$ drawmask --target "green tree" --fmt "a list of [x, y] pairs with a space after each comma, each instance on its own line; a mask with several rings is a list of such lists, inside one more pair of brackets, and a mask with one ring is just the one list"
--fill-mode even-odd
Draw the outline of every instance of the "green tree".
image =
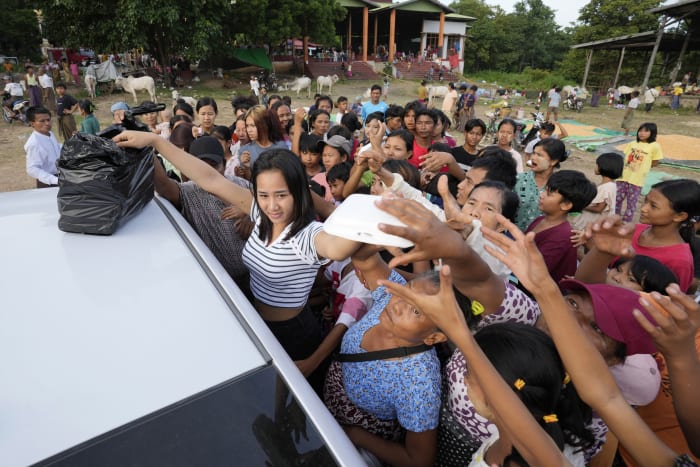
[[555, 20], [555, 12], [540, 0], [522, 0], [514, 5], [514, 31], [523, 41], [519, 56], [518, 71], [522, 71], [526, 67], [546, 69], [554, 68], [555, 63], [561, 59], [567, 51], [570, 44], [567, 34], [561, 30]]
[[[570, 31], [573, 45], [625, 35], [657, 30], [659, 25], [659, 17], [646, 11], [660, 5], [662, 0], [592, 0], [582, 8], [576, 24]], [[618, 64], [620, 51], [595, 50], [588, 82], [605, 89], [612, 84]], [[620, 81], [631, 85], [641, 83], [641, 76], [648, 60], [648, 51], [633, 52], [628, 50], [620, 76]], [[586, 59], [586, 51], [582, 49], [570, 49], [560, 64], [560, 71], [571, 79], [580, 80], [583, 76]]]
[[2, 34], [0, 34], [0, 53], [7, 56], [15, 56], [21, 59], [26, 57], [35, 60], [41, 56], [40, 52], [41, 36], [37, 14], [32, 7], [31, 2], [27, 2], [7, 0], [3, 2], [3, 9], [5, 13], [3, 20]]

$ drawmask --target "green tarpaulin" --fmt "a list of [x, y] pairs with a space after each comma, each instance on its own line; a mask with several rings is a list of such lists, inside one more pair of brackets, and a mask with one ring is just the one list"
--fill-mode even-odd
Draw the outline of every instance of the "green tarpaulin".
[[238, 48], [233, 50], [233, 57], [240, 61], [264, 68], [271, 71], [273, 68], [270, 60], [266, 53], [264, 48]]

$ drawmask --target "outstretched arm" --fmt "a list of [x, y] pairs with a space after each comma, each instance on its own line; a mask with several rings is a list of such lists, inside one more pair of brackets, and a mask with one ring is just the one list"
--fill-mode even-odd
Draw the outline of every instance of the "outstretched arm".
[[245, 212], [250, 213], [252, 202], [252, 196], [249, 191], [229, 181], [207, 163], [187, 153], [152, 132], [124, 131], [112, 139], [121, 147], [141, 148], [150, 146], [167, 159], [191, 180], [205, 190], [227, 203], [235, 205]]
[[675, 412], [690, 449], [695, 456], [700, 456], [700, 398], [696, 395], [700, 384], [700, 305], [694, 301], [692, 297], [682, 293], [677, 284], [671, 284], [666, 290], [668, 298], [656, 292], [642, 295], [640, 302], [656, 322], [656, 326], [652, 325], [637, 309], [633, 312], [638, 322], [650, 335], [665, 358], [670, 378]]
[[672, 465], [676, 454], [659, 440], [624, 399], [602, 356], [584, 334], [554, 281], [550, 277], [543, 259], [534, 241], [534, 233], [523, 234], [516, 226], [499, 214], [497, 219], [512, 234], [513, 240], [493, 230], [482, 226], [483, 235], [503, 251], [486, 246], [488, 251], [507, 265], [536, 299], [564, 364], [582, 399], [601, 416], [611, 430], [641, 466]]
[[462, 312], [457, 304], [452, 288], [452, 280], [449, 266], [444, 266], [440, 272], [440, 292], [436, 295], [428, 295], [419, 293], [408, 287], [386, 281], [380, 281], [391, 293], [403, 298], [429, 317], [439, 329], [443, 330], [464, 355], [470, 372], [475, 376], [487, 399], [490, 407], [496, 416], [499, 428], [504, 428], [508, 437], [530, 465], [554, 466], [569, 465], [567, 461], [554, 442], [543, 430], [526, 407], [493, 366], [476, 342], [467, 326]]

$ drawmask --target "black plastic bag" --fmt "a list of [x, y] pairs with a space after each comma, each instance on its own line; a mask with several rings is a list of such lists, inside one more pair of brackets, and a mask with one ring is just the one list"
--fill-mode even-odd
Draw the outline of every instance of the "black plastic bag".
[[149, 147], [140, 149], [124, 149], [119, 147], [112, 140], [99, 136], [78, 133], [64, 143], [58, 163], [59, 177], [58, 207], [60, 216], [58, 226], [61, 231], [93, 234], [110, 235], [122, 224], [140, 211], [153, 197], [154, 192], [153, 173], [153, 149]]

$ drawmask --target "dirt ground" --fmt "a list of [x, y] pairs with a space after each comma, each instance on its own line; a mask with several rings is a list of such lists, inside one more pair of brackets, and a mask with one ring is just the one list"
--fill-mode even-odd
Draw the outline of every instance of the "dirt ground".
[[[35, 188], [34, 180], [25, 174], [25, 155], [23, 147], [32, 129], [16, 122], [11, 125], [0, 121], [0, 191], [11, 191]], [[634, 128], [646, 120], [658, 123], [660, 134], [684, 135], [693, 138], [696, 146], [700, 146], [700, 140], [696, 139], [700, 125], [700, 116], [688, 108], [677, 114], [662, 108], [654, 109], [648, 114], [638, 111], [634, 120]], [[237, 80], [227, 82], [234, 83], [234, 88], [223, 88], [224, 81], [214, 80], [203, 81], [191, 88], [181, 89], [180, 94], [194, 97], [213, 96], [220, 106], [216, 123], [228, 125], [234, 122], [230, 99], [237, 94], [245, 95], [249, 92], [244, 76]], [[561, 111], [559, 119], [573, 119], [588, 125], [617, 130], [622, 119], [623, 111], [609, 108], [605, 105], [597, 108], [587, 107], [580, 113]], [[595, 153], [582, 151], [570, 145], [571, 156], [562, 166], [566, 168], [584, 171], [593, 182], [599, 182], [593, 172]], [[387, 103], [403, 104], [416, 98], [418, 83], [411, 81], [393, 80], [390, 87]], [[124, 100], [131, 105], [133, 101], [130, 95], [116, 93], [97, 97], [94, 102], [97, 106], [96, 116], [100, 122], [102, 128], [108, 126], [111, 119], [109, 108], [115, 101]], [[354, 97], [364, 93], [373, 82], [353, 81], [337, 83], [334, 87], [332, 97], [344, 95], [352, 101]], [[692, 178], [700, 181], [700, 171], [662, 165], [657, 169], [674, 176]], [[161, 103], [172, 104], [170, 89], [158, 89], [158, 98]], [[292, 93], [292, 106], [310, 105], [312, 100], [303, 95], [298, 98]], [[477, 117], [484, 118], [484, 114], [489, 110], [487, 99], [480, 99], [477, 109]], [[68, 93], [79, 99], [87, 97], [84, 88], [70, 87]], [[523, 98], [515, 102], [515, 108], [522, 107], [527, 114], [535, 108]], [[452, 133], [461, 145], [463, 136]], [[139, 94], [139, 102], [147, 98], [147, 94]], [[82, 117], [75, 115], [79, 126]], [[686, 141], [677, 141], [681, 146]]]

